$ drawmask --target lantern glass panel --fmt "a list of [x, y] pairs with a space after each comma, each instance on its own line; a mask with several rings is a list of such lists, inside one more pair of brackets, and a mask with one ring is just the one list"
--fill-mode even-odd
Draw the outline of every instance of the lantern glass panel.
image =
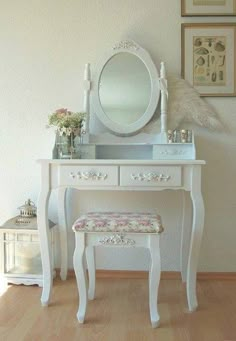
[[28, 234], [24, 233], [8, 232], [10, 233], [5, 233], [4, 241], [5, 265], [5, 273], [12, 274], [42, 274], [42, 268], [40, 252], [40, 248], [38, 239], [38, 235], [33, 234], [29, 233]]

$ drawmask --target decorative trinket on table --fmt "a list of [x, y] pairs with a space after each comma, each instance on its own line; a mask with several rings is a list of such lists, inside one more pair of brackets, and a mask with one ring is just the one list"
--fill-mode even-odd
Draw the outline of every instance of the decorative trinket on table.
[[168, 130], [167, 134], [168, 138], [168, 143], [192, 143], [192, 130], [188, 130], [184, 129], [179, 130], [175, 129], [176, 130]]
[[25, 202], [26, 203], [18, 208], [20, 211], [20, 215], [16, 220], [16, 224], [26, 224], [31, 222], [30, 218], [32, 218], [36, 216], [36, 213], [37, 209], [34, 203], [31, 199], [29, 199]]
[[85, 120], [86, 114], [82, 112], [72, 112], [64, 108], [62, 108], [57, 110], [49, 116], [49, 126], [56, 126], [56, 137], [55, 146], [56, 150], [53, 153], [53, 158], [66, 159], [73, 159], [80, 158], [80, 148], [79, 148], [82, 143], [83, 134], [85, 133]]

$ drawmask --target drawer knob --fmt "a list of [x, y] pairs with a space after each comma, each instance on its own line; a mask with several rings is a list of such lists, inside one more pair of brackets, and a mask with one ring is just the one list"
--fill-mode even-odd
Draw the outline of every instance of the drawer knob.
[[171, 177], [168, 175], [161, 174], [155, 173], [149, 172], [151, 173], [143, 173], [131, 174], [131, 178], [132, 180], [143, 181], [148, 181], [146, 182], [154, 181], [159, 182], [164, 181], [168, 181]]
[[107, 174], [104, 174], [100, 172], [87, 171], [89, 172], [78, 172], [77, 175], [78, 179], [87, 180], [105, 180], [107, 178]]

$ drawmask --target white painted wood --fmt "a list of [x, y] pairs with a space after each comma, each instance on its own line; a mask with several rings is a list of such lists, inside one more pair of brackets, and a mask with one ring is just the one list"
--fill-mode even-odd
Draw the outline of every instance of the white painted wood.
[[77, 318], [80, 323], [84, 323], [85, 316], [87, 305], [88, 296], [87, 289], [87, 283], [86, 270], [84, 264], [85, 239], [85, 234], [83, 233], [78, 233], [76, 234], [75, 243], [75, 249], [73, 259], [73, 263], [76, 277], [77, 285], [79, 293], [79, 308], [77, 314]]
[[60, 259], [61, 265], [60, 276], [62, 280], [66, 280], [67, 276], [68, 268], [68, 251], [67, 230], [67, 220], [66, 213], [67, 215], [66, 204], [66, 195], [67, 189], [66, 187], [64, 188], [59, 188], [58, 191], [58, 225], [59, 229], [60, 245]]
[[52, 260], [52, 249], [50, 243], [49, 229], [48, 220], [48, 207], [50, 192], [50, 163], [43, 163], [41, 169], [41, 188], [38, 200], [37, 218], [40, 244], [42, 262], [43, 274], [43, 288], [41, 298], [41, 302], [43, 306], [47, 306], [49, 304], [52, 288], [53, 277]]
[[[16, 224], [16, 220], [20, 217], [16, 216], [5, 222], [0, 228], [0, 278], [4, 280], [5, 283], [29, 285], [36, 285], [43, 286], [43, 279], [39, 245], [39, 238], [37, 222], [37, 218], [35, 217], [28, 219], [27, 225], [20, 225]], [[55, 224], [49, 220], [50, 233], [50, 243], [53, 252], [53, 228]], [[52, 251], [52, 268], [54, 268], [53, 259], [54, 259]], [[19, 251], [18, 247], [21, 247], [21, 251]], [[36, 258], [38, 262], [35, 262]]]
[[3, 278], [5, 277], [1, 275], [4, 274], [5, 270], [4, 267], [5, 269], [4, 262], [5, 257], [4, 246], [4, 233], [1, 229], [0, 232], [0, 272], [1, 278]]
[[[117, 44], [107, 52], [98, 64], [93, 75], [93, 86], [91, 86], [90, 64], [85, 64], [84, 83], [84, 109], [89, 114], [83, 130], [88, 132], [84, 136], [83, 141], [86, 143], [91, 142], [95, 144], [91, 147], [85, 148], [86, 159], [90, 155], [97, 155], [91, 157], [102, 158], [115, 158], [124, 159], [133, 157], [128, 154], [123, 152], [122, 145], [125, 137], [127, 144], [129, 143], [132, 149], [134, 143], [140, 142], [151, 143], [149, 147], [151, 154], [147, 157], [146, 151], [140, 146], [139, 158], [150, 158], [163, 160], [174, 159], [196, 159], [194, 141], [187, 146], [184, 143], [177, 146], [167, 145], [167, 116], [168, 86], [166, 76], [166, 69], [163, 61], [160, 65], [160, 78], [156, 67], [147, 51], [133, 41], [125, 40]], [[99, 93], [99, 89], [101, 84], [101, 76], [103, 71], [110, 59], [121, 53], [128, 53], [137, 57], [143, 62], [147, 69], [150, 76], [151, 86], [151, 91], [150, 100], [147, 109], [139, 119], [130, 124], [120, 124], [110, 119], [110, 118], [104, 110], [101, 104]], [[160, 108], [161, 130], [159, 134], [146, 134], [147, 136], [143, 139], [142, 130], [151, 119], [156, 110], [159, 99], [161, 93], [161, 101]], [[106, 129], [105, 134], [97, 132], [92, 136], [88, 135], [90, 115], [96, 122], [96, 115], [98, 118], [97, 123], [102, 122], [102, 130]], [[89, 101], [90, 95], [91, 90], [91, 116], [90, 113], [90, 105]], [[110, 142], [116, 144], [116, 148], [109, 146]], [[133, 153], [135, 158], [137, 158], [137, 153]], [[104, 147], [98, 144], [105, 143]], [[121, 136], [123, 136], [123, 140], [120, 141]], [[111, 156], [116, 154], [118, 156]]]
[[167, 86], [166, 73], [165, 66], [164, 62], [161, 62], [160, 73], [160, 79], [161, 99], [161, 133], [163, 137], [163, 142], [166, 143], [167, 143], [167, 99], [168, 95]]
[[88, 62], [86, 65], [85, 63], [84, 78], [84, 100], [83, 109], [86, 114], [87, 114], [86, 119], [84, 123], [82, 128], [83, 140], [84, 143], [88, 143], [89, 141], [89, 131], [90, 111], [90, 98], [91, 82], [91, 78], [90, 65]]
[[[101, 240], [107, 237], [110, 237], [114, 235], [114, 233], [110, 232], [96, 232], [92, 233], [88, 232], [86, 235], [86, 243], [87, 245], [96, 246], [101, 246]], [[126, 233], [127, 238], [129, 238], [130, 237], [135, 243], [135, 247], [141, 247], [148, 248], [149, 246], [149, 242], [148, 235], [145, 233], [132, 233], [132, 234], [131, 238], [129, 234], [129, 237]], [[112, 244], [113, 245], [108, 245], [108, 243], [106, 246], [107, 248], [115, 246]], [[130, 247], [130, 245], [122, 245], [123, 249], [125, 247]]]
[[166, 187], [166, 186], [170, 187], [181, 186], [181, 167], [173, 166], [174, 167], [154, 166], [120, 166], [120, 182], [121, 186], [162, 186]]
[[33, 285], [38, 285], [39, 287], [43, 287], [43, 279], [41, 275], [41, 279], [38, 275], [37, 278], [33, 278], [27, 277], [28, 278], [22, 277], [12, 277], [12, 278], [8, 276], [5, 276], [3, 277], [6, 283], [10, 283], [16, 285], [28, 285], [26, 286]]
[[144, 131], [141, 130], [138, 134], [129, 136], [121, 136], [115, 135], [110, 132], [99, 133], [90, 135], [90, 143], [101, 144], [105, 144], [110, 145], [114, 144], [119, 145], [119, 144], [123, 145], [144, 144], [161, 143], [160, 135], [156, 133], [148, 133]]
[[160, 281], [161, 267], [160, 252], [159, 239], [159, 235], [149, 235], [149, 249], [151, 257], [151, 264], [149, 272], [149, 302], [150, 316], [152, 327], [154, 328], [158, 327], [160, 319], [160, 318], [157, 307], [158, 290]]
[[153, 158], [153, 159], [160, 160], [194, 160], [196, 159], [196, 155], [194, 142], [190, 143], [169, 143], [155, 144], [152, 146]]
[[91, 186], [95, 185], [100, 186], [105, 186], [118, 185], [118, 166], [95, 166], [97, 165], [91, 166], [68, 166], [64, 165], [66, 166], [60, 168], [59, 176], [60, 180], [60, 185], [64, 186], [65, 185], [78, 185], [76, 186], [82, 185]]
[[191, 233], [191, 229], [188, 227], [191, 226], [192, 218], [192, 206], [191, 202], [189, 198], [188, 192], [184, 191], [182, 191], [182, 225], [181, 238], [180, 259], [180, 265], [182, 282], [184, 283], [186, 282], [187, 274], [187, 267], [189, 251], [189, 246]]
[[196, 151], [194, 133], [191, 133], [191, 142], [173, 142], [171, 143], [167, 141], [167, 133], [163, 132], [160, 134], [148, 134], [139, 132], [141, 133], [134, 136], [126, 136], [125, 138], [121, 136], [116, 136], [109, 133], [106, 133], [90, 136], [91, 144], [83, 144], [81, 147], [81, 158], [87, 159], [91, 158], [92, 159], [125, 159], [132, 160], [130, 159], [159, 160], [196, 160]]
[[[104, 143], [105, 142], [100, 143], [97, 141], [96, 143], [86, 144], [85, 143], [81, 144], [79, 148], [80, 152], [80, 159], [126, 159], [130, 160], [132, 159], [137, 160], [141, 159], [146, 160], [191, 160], [196, 160], [196, 155], [194, 142], [190, 143], [167, 143], [159, 139], [160, 143], [158, 143], [157, 138], [149, 143], [129, 143], [126, 137], [126, 142], [121, 143], [119, 142], [115, 143], [111, 143], [112, 140], [114, 140], [114, 135], [110, 140], [110, 142]], [[101, 139], [101, 141], [108, 137], [103, 134], [102, 137], [96, 137]]]
[[86, 247], [86, 256], [87, 264], [89, 279], [89, 283], [88, 296], [89, 300], [93, 300], [95, 296], [96, 275], [96, 271], [95, 258], [94, 249], [93, 245], [89, 244], [90, 245]]
[[204, 204], [201, 191], [201, 166], [197, 166], [192, 168], [191, 187], [191, 195], [193, 206], [193, 217], [192, 230], [189, 253], [187, 275], [187, 281], [186, 285], [188, 302], [190, 311], [195, 311], [198, 305], [196, 294], [196, 277], [198, 261], [204, 225]]
[[[77, 189], [90, 190], [99, 190], [122, 191], [132, 190], [135, 191], [155, 191], [171, 189], [190, 191], [194, 211], [193, 215], [190, 253], [188, 255], [187, 286], [186, 284], [189, 310], [193, 310], [197, 307], [196, 288], [196, 274], [200, 243], [203, 229], [204, 215], [204, 209], [201, 192], [201, 166], [205, 164], [205, 161], [199, 160], [40, 160], [42, 169], [41, 178], [42, 187], [39, 199], [38, 212], [39, 226], [41, 231], [40, 236], [42, 247], [42, 255], [44, 279], [44, 288], [42, 296], [42, 302], [48, 303], [51, 290], [51, 283], [52, 279], [50, 269], [50, 255], [47, 230], [48, 228], [46, 221], [48, 206], [48, 197], [52, 183], [54, 189], [62, 186], [59, 174], [65, 166], [79, 168], [84, 165], [88, 169], [95, 167], [99, 170], [101, 166], [111, 167], [116, 166], [118, 175], [124, 166], [131, 167], [135, 166], [138, 172], [143, 172], [143, 167], [166, 167], [166, 171], [171, 171], [173, 165], [181, 169], [181, 181], [179, 186], [170, 186], [167, 181], [165, 186], [147, 186], [138, 181], [129, 186], [122, 186], [121, 177], [117, 176], [117, 181], [112, 186], [98, 185], [96, 181], [87, 186], [77, 182], [72, 183], [69, 177], [63, 179], [63, 187], [72, 187]], [[93, 245], [97, 245], [95, 239]], [[48, 174], [50, 169], [50, 175]]]
[[[104, 125], [106, 127], [113, 132], [120, 135], [126, 135], [133, 134], [138, 131], [142, 128], [149, 122], [153, 115], [156, 109], [159, 100], [160, 92], [159, 76], [156, 67], [147, 51], [146, 51], [134, 42], [130, 41], [121, 42], [112, 48], [107, 52], [98, 64], [93, 78], [93, 85], [91, 93], [92, 107], [93, 112], [97, 115], [99, 119]], [[122, 125], [115, 122], [110, 119], [109, 118], [104, 111], [100, 103], [99, 90], [100, 79], [102, 71], [106, 63], [114, 56], [120, 53], [129, 53], [138, 57], [144, 64], [149, 72], [151, 84], [151, 89], [150, 100], [148, 106], [146, 110], [143, 114], [140, 119], [128, 125]]]
[[88, 138], [89, 134], [88, 132], [87, 132], [83, 139], [83, 145], [82, 143], [79, 147], [80, 153], [80, 158], [83, 159], [96, 159], [96, 145], [94, 144], [86, 144], [86, 140], [84, 139]]
[[75, 165], [79, 166], [84, 165], [97, 165], [95, 166], [102, 165], [161, 165], [159, 166], [168, 165], [204, 165], [206, 162], [203, 160], [186, 160], [182, 159], [174, 160], [173, 159], [169, 160], [154, 160], [150, 159], [146, 160], [139, 160], [123, 159], [119, 160], [115, 159], [104, 160], [92, 159], [87, 160], [79, 159], [40, 159], [37, 161], [41, 164], [51, 164], [56, 166]]
[[[160, 317], [157, 308], [157, 298], [160, 279], [161, 264], [160, 263], [160, 249], [159, 242], [160, 234], [152, 233], [127, 233], [129, 232], [122, 233], [122, 240], [119, 233], [114, 233], [109, 231], [105, 232], [80, 232], [76, 231], [75, 236], [76, 244], [73, 259], [74, 268], [76, 276], [80, 300], [79, 303], [79, 307], [77, 317], [80, 323], [83, 323], [85, 318], [87, 303], [87, 299], [94, 299], [95, 293], [95, 269], [94, 246], [118, 248], [131, 248], [144, 247], [149, 249], [151, 257], [151, 261], [149, 275], [149, 300], [150, 316], [152, 327], [156, 328], [159, 324]], [[86, 284], [87, 282], [86, 273], [83, 260], [84, 250], [86, 250], [86, 254], [89, 277], [89, 288], [88, 293]]]

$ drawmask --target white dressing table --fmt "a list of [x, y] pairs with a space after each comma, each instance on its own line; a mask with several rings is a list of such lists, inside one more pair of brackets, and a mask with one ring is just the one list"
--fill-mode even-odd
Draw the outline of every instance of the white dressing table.
[[[167, 134], [167, 83], [165, 77], [165, 66], [161, 63], [160, 79], [154, 64], [146, 51], [133, 42], [124, 41], [114, 46], [100, 63], [94, 77], [93, 87], [91, 89], [90, 70], [87, 64], [85, 70], [85, 85], [84, 110], [89, 115], [83, 127], [86, 145], [82, 146], [82, 159], [57, 159], [39, 160], [41, 167], [41, 189], [38, 201], [38, 221], [43, 271], [43, 289], [41, 299], [42, 305], [49, 305], [53, 279], [51, 255], [52, 251], [49, 240], [48, 213], [48, 204], [51, 191], [55, 189], [59, 189], [58, 216], [60, 229], [61, 251], [61, 278], [66, 280], [68, 263], [67, 257], [67, 229], [65, 195], [67, 188], [74, 188], [80, 191], [101, 190], [116, 191], [161, 191], [170, 189], [183, 191], [182, 241], [181, 252], [181, 267], [182, 279], [186, 283], [188, 306], [190, 311], [194, 311], [197, 307], [196, 286], [196, 278], [197, 266], [204, 224], [204, 206], [201, 191], [201, 168], [205, 161], [195, 160], [195, 150], [194, 139], [189, 143], [168, 143]], [[154, 115], [161, 93], [161, 132], [153, 135], [153, 142], [143, 140], [145, 135], [139, 133]], [[185, 209], [187, 200], [186, 194], [190, 194], [192, 204], [192, 227], [188, 225], [186, 217], [191, 209]], [[95, 137], [91, 138], [91, 125], [100, 125], [102, 129]], [[131, 84], [128, 77], [123, 79], [119, 76], [123, 67], [125, 76], [132, 69]], [[186, 232], [191, 229], [190, 244], [186, 246]], [[110, 91], [112, 85], [118, 83], [117, 95]], [[102, 143], [107, 130], [109, 131], [107, 140]], [[137, 75], [137, 81], [134, 86], [133, 75]], [[118, 107], [122, 97], [122, 107]], [[121, 115], [115, 116], [118, 109]], [[111, 132], [124, 137], [114, 136]], [[131, 86], [131, 90], [127, 91], [127, 86]], [[115, 83], [112, 77], [117, 77]], [[93, 97], [90, 101], [90, 91]], [[131, 143], [133, 136], [135, 143]], [[93, 107], [90, 111], [90, 102]], [[183, 256], [187, 253], [187, 259]]]
[[[171, 160], [167, 161], [153, 160], [52, 160], [40, 160], [41, 168], [41, 190], [38, 203], [38, 220], [39, 232], [41, 243], [43, 271], [43, 290], [41, 299], [42, 305], [47, 305], [50, 300], [53, 276], [51, 262], [51, 249], [49, 239], [48, 214], [48, 203], [51, 190], [59, 188], [59, 198], [58, 209], [60, 221], [59, 224], [62, 228], [60, 232], [61, 236], [61, 249], [62, 253], [61, 266], [61, 278], [66, 280], [67, 270], [67, 229], [65, 207], [65, 190], [70, 187], [80, 190], [85, 190], [136, 191], [159, 191], [168, 189], [177, 190], [183, 190], [190, 193], [193, 207], [193, 213], [192, 228], [188, 259], [186, 270], [183, 257], [182, 258], [182, 277], [186, 283], [187, 295], [189, 310], [192, 311], [197, 308], [196, 285], [196, 276], [197, 266], [204, 224], [204, 206], [201, 191], [201, 167], [206, 162], [198, 160]], [[184, 240], [186, 229], [191, 228], [185, 224], [186, 216], [190, 212], [184, 212], [182, 224], [182, 241]], [[184, 251], [183, 248], [184, 242], [182, 242], [181, 256]]]

